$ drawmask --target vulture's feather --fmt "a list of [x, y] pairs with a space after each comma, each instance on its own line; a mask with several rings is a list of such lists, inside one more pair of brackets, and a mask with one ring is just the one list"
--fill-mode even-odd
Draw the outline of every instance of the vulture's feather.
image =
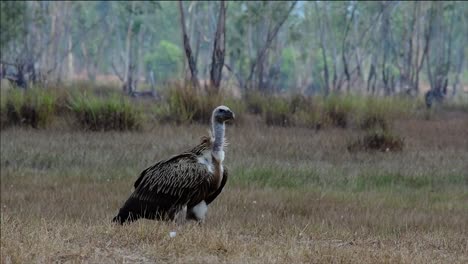
[[212, 112], [210, 137], [203, 137], [201, 143], [188, 151], [181, 154], [159, 162], [154, 165], [143, 170], [134, 184], [134, 191], [120, 209], [118, 215], [112, 220], [121, 224], [127, 221], [134, 221], [140, 218], [163, 220], [173, 220], [179, 212], [185, 212], [186, 219], [203, 220], [208, 206], [221, 192], [227, 182], [228, 174], [227, 169], [223, 166], [225, 139], [225, 122], [234, 119], [234, 113], [225, 106], [219, 106]]
[[166, 160], [161, 161], [152, 166], [145, 169], [134, 183], [134, 191], [114, 219], [114, 222], [124, 223], [126, 221], [133, 221], [139, 218], [143, 218], [163, 220], [169, 220], [174, 218], [176, 213], [181, 210], [185, 204], [189, 209], [204, 200], [208, 206], [221, 192], [225, 185], [228, 177], [227, 169], [223, 165], [223, 177], [220, 185], [217, 189], [213, 182], [215, 175], [208, 170], [206, 166], [198, 162], [198, 158], [203, 156], [204, 152], [210, 149], [211, 143], [209, 137], [204, 137], [199, 145], [189, 151]]

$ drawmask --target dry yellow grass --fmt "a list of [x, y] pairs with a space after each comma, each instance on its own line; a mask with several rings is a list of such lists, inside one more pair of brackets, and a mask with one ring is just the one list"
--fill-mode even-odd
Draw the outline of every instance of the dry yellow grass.
[[[468, 257], [468, 116], [457, 112], [443, 119], [399, 121], [395, 126], [396, 133], [405, 139], [405, 149], [400, 153], [347, 153], [345, 144], [362, 132], [349, 130], [330, 130], [320, 131], [292, 128], [249, 127], [249, 121], [244, 126], [228, 128], [227, 135], [230, 143], [226, 155], [226, 162], [231, 174], [225, 190], [209, 208], [207, 221], [202, 226], [192, 223], [181, 225], [145, 220], [123, 227], [111, 225], [110, 221], [129, 194], [133, 183], [140, 171], [158, 160], [179, 152], [195, 144], [208, 129], [203, 126], [159, 126], [140, 132], [124, 132], [88, 133], [57, 129], [49, 130], [8, 129], [1, 132], [1, 263], [309, 263], [467, 263]], [[173, 239], [168, 235], [172, 230], [178, 233]]]

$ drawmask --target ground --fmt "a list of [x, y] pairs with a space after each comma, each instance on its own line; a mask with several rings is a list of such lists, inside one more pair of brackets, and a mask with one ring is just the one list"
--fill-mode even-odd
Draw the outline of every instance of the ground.
[[[158, 161], [193, 146], [209, 129], [201, 125], [180, 126], [157, 125], [139, 132], [83, 132], [57, 128], [42, 130], [11, 128], [1, 131], [1, 263], [308, 263], [468, 263], [468, 115], [464, 113], [450, 113], [430, 119], [403, 119], [394, 124], [394, 132], [403, 138], [405, 144], [402, 152], [348, 152], [346, 146], [361, 133], [358, 129], [329, 129], [321, 130], [269, 127], [246, 122], [241, 126], [227, 127], [228, 145], [225, 162], [230, 170], [230, 178], [223, 193], [209, 208], [206, 222], [201, 225], [191, 223], [183, 225], [144, 220], [125, 226], [112, 225], [111, 220], [132, 190], [132, 186], [140, 171]], [[174, 231], [175, 237], [168, 235]]]

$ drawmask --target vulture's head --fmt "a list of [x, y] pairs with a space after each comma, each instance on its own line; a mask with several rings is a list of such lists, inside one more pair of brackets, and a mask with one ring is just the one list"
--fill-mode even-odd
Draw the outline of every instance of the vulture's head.
[[223, 105], [222, 105], [215, 108], [212, 115], [213, 121], [221, 123], [232, 120], [235, 118], [235, 114], [227, 107]]

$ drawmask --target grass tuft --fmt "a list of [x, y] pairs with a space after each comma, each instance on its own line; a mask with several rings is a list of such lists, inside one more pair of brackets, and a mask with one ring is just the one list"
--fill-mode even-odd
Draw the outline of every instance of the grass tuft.
[[395, 151], [400, 151], [403, 149], [404, 143], [403, 139], [399, 137], [394, 135], [388, 131], [381, 130], [372, 130], [368, 132], [362, 137], [358, 139], [354, 142], [349, 143], [347, 148], [349, 152], [362, 151], [380, 151], [384, 152]]
[[43, 128], [49, 125], [53, 119], [56, 108], [57, 98], [54, 93], [50, 92], [49, 90], [38, 88], [32, 88], [28, 90], [13, 89], [6, 91], [5, 98], [1, 100], [1, 128], [14, 125], [28, 126], [35, 128]]
[[108, 98], [103, 98], [95, 96], [91, 96], [84, 94], [77, 94], [70, 96], [68, 105], [70, 110], [74, 113], [82, 129], [96, 131], [119, 130], [136, 130], [141, 128], [143, 117], [142, 111], [126, 97], [122, 96], [112, 96]]
[[173, 86], [168, 88], [166, 97], [167, 99], [167, 104], [160, 106], [156, 109], [156, 116], [163, 122], [168, 122], [183, 123], [188, 122], [209, 123], [213, 109], [222, 103], [223, 97], [221, 93], [215, 93], [208, 90], [205, 95], [200, 91], [191, 87], [177, 84], [173, 84]]

